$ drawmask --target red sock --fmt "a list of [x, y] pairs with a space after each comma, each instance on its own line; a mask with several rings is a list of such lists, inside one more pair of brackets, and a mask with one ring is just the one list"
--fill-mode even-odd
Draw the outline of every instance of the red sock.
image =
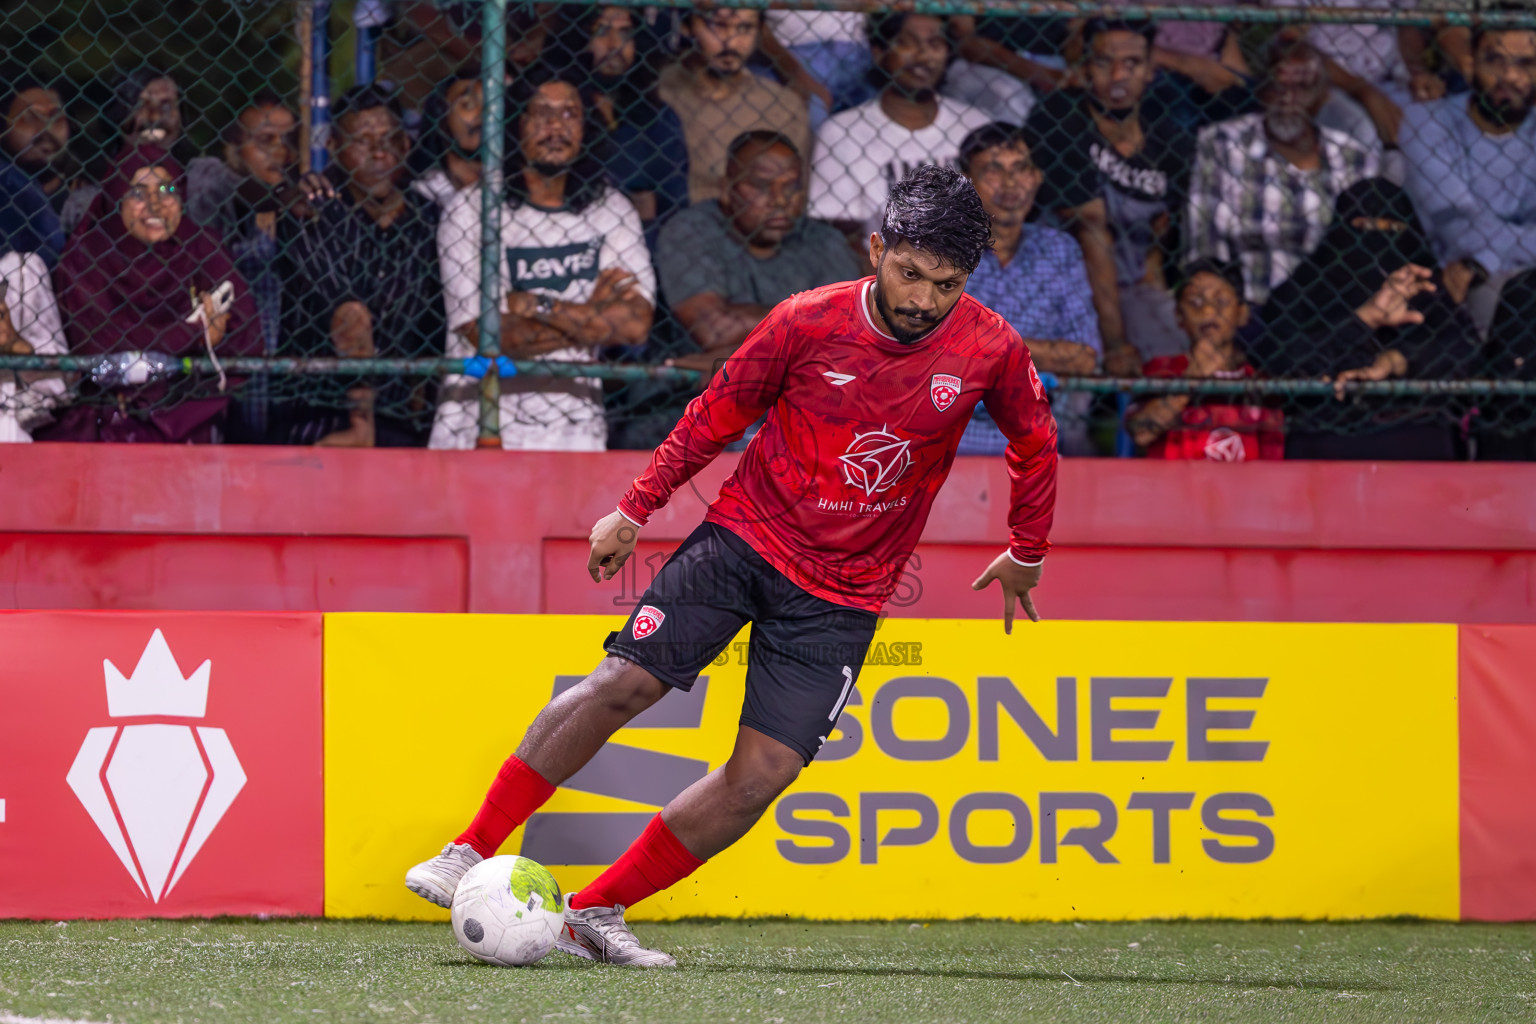
[[554, 794], [556, 788], [516, 756], [512, 756], [503, 765], [492, 784], [486, 797], [470, 826], [455, 842], [470, 845], [483, 857], [492, 857], [510, 834]]
[[570, 905], [577, 910], [597, 906], [633, 906], [648, 896], [668, 888], [687, 877], [704, 863], [689, 852], [666, 825], [658, 814], [622, 856], [593, 882], [571, 898]]

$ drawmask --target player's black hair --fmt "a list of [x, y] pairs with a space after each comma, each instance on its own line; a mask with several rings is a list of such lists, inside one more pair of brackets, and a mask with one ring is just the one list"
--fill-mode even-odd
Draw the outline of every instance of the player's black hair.
[[[1486, 26], [1479, 20], [1473, 27], [1471, 33], [1471, 50], [1475, 54], [1483, 38], [1488, 35], [1509, 32], [1524, 31], [1528, 32], [1533, 30], [1528, 28], [1512, 28], [1500, 26]], [[1503, 0], [1503, 2], [1489, 4], [1481, 8], [1480, 13], [1508, 15], [1529, 14], [1529, 8], [1521, 4]]]
[[1150, 20], [1094, 17], [1087, 20], [1082, 28], [1082, 42], [1085, 53], [1089, 50], [1095, 37], [1110, 32], [1123, 32], [1141, 36], [1146, 41], [1149, 54], [1154, 42], [1157, 29], [1155, 24]]
[[798, 147], [790, 138], [781, 132], [768, 129], [755, 129], [739, 133], [729, 144], [727, 150], [727, 166], [737, 162], [741, 152], [751, 146], [758, 146], [765, 150], [776, 145], [785, 147], [799, 159], [802, 155]]
[[1227, 262], [1209, 258], [1201, 258], [1190, 263], [1183, 269], [1182, 276], [1174, 291], [1176, 301], [1180, 299], [1195, 277], [1200, 274], [1208, 274], [1218, 277], [1232, 287], [1240, 303], [1245, 301], [1245, 283], [1241, 266], [1235, 262]]
[[938, 165], [922, 165], [890, 188], [880, 231], [881, 239], [888, 249], [905, 242], [969, 273], [975, 270], [985, 252], [992, 247], [990, 219], [969, 179], [954, 169]]
[[962, 140], [959, 153], [959, 167], [969, 175], [974, 160], [981, 152], [999, 146], [1014, 147], [1023, 146], [1029, 150], [1033, 159], [1039, 140], [1036, 133], [1018, 125], [1006, 122], [994, 121], [973, 130]]
[[333, 122], [338, 126], [345, 117], [370, 110], [382, 108], [387, 110], [398, 124], [403, 123], [403, 112], [395, 89], [388, 83], [381, 81], [355, 86], [349, 89], [334, 103], [332, 110]]
[[[866, 35], [871, 45], [887, 51], [902, 30], [908, 17], [918, 12], [902, 11], [873, 13], [866, 17]], [[950, 19], [944, 16], [928, 15], [938, 18], [944, 30], [945, 37], [953, 51], [955, 43]]]

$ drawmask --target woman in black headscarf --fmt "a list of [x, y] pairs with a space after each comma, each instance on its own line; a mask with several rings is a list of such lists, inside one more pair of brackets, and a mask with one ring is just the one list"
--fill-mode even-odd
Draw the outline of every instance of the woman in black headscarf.
[[[1468, 315], [1446, 295], [1432, 250], [1405, 191], [1382, 178], [1362, 180], [1340, 194], [1333, 219], [1320, 245], [1271, 295], [1261, 314], [1267, 330], [1249, 346], [1249, 358], [1266, 376], [1323, 378], [1337, 382], [1399, 378], [1447, 378], [1465, 376], [1476, 356], [1475, 331]], [[1399, 398], [1339, 394], [1340, 398], [1298, 397], [1287, 404], [1287, 458], [1352, 459], [1455, 459], [1457, 411], [1448, 400], [1418, 396]]]

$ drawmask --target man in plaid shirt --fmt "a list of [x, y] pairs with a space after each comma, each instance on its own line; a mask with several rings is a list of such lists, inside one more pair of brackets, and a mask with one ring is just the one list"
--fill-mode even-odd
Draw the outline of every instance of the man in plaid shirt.
[[1241, 263], [1248, 303], [1261, 303], [1322, 240], [1338, 195], [1355, 182], [1379, 174], [1380, 152], [1344, 134], [1317, 124], [1316, 117], [1327, 95], [1326, 70], [1320, 53], [1309, 43], [1278, 38], [1269, 51], [1266, 78], [1260, 92], [1264, 111], [1212, 125], [1200, 131], [1189, 196], [1188, 260], [1207, 259]]

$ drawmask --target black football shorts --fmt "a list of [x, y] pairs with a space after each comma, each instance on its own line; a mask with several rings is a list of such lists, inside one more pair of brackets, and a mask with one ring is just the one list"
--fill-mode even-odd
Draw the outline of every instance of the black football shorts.
[[853, 688], [876, 628], [877, 614], [836, 604], [799, 588], [729, 529], [706, 521], [693, 532], [662, 567], [622, 630], [608, 635], [605, 651], [638, 664], [669, 686], [686, 691], [749, 621], [752, 625], [741, 724], [792, 747], [808, 766], [833, 728]]

